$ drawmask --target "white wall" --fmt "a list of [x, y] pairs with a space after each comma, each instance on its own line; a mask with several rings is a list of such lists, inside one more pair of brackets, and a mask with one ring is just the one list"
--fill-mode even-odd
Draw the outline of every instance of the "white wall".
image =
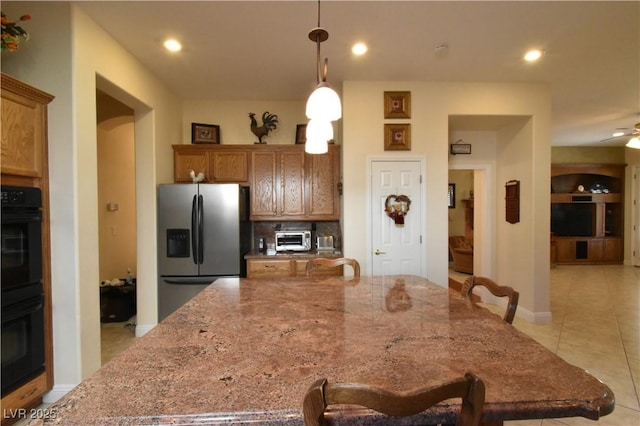
[[171, 144], [179, 142], [182, 134], [181, 101], [168, 91], [154, 76], [83, 13], [66, 2], [29, 2], [27, 12], [22, 2], [3, 2], [3, 12], [13, 15], [31, 14], [33, 18], [28, 24], [31, 38], [15, 56], [2, 55], [2, 71], [57, 96], [49, 108], [49, 138], [52, 236], [52, 274], [54, 349], [54, 388], [48, 399], [53, 401], [100, 367], [100, 349], [98, 252], [96, 91], [97, 87], [133, 108], [135, 113], [138, 266], [138, 328], [144, 331], [157, 323], [156, 213], [155, 208], [156, 181], [170, 181], [172, 173], [172, 158]]
[[[489, 166], [487, 177], [495, 219], [497, 230], [489, 238], [495, 242], [494, 262], [497, 266], [492, 278], [512, 280], [500, 266], [515, 258], [519, 260], [527, 274], [520, 274], [513, 285], [525, 293], [520, 302], [519, 310], [533, 320], [544, 321], [549, 318], [548, 290], [549, 280], [548, 269], [549, 207], [550, 95], [546, 85], [483, 83], [382, 82], [362, 82], [346, 81], [343, 86], [343, 164], [344, 188], [343, 234], [346, 256], [363, 259], [365, 274], [369, 271], [367, 244], [369, 227], [361, 218], [366, 217], [367, 189], [366, 163], [369, 156], [403, 157], [408, 155], [425, 157], [426, 161], [425, 187], [427, 234], [427, 277], [435, 282], [446, 285], [448, 278], [447, 263], [447, 226], [447, 212], [446, 197], [449, 161], [448, 147], [449, 139], [448, 115], [506, 115], [523, 117], [514, 125], [496, 133], [496, 157], [492, 160], [482, 158], [481, 162], [496, 161], [495, 178]], [[402, 120], [411, 124], [412, 151], [385, 152], [383, 148], [383, 123], [399, 120], [384, 120], [383, 115], [383, 92], [388, 91], [411, 90], [412, 106], [412, 119]], [[504, 179], [519, 179], [526, 187], [521, 196], [521, 207], [531, 210], [521, 216], [521, 222], [510, 229], [504, 224]], [[545, 241], [536, 236], [543, 227]], [[543, 266], [540, 260], [543, 254], [548, 260]], [[510, 246], [511, 240], [519, 243]], [[468, 158], [470, 162], [479, 160]]]

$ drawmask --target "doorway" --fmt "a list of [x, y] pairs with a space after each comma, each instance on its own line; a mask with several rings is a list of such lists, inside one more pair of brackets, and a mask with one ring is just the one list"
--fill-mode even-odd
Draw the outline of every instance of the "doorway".
[[134, 112], [131, 108], [98, 89], [96, 96], [97, 126], [98, 221], [100, 294], [101, 345], [101, 360], [103, 364], [129, 345], [135, 338], [136, 292], [135, 280], [137, 263], [135, 162]]

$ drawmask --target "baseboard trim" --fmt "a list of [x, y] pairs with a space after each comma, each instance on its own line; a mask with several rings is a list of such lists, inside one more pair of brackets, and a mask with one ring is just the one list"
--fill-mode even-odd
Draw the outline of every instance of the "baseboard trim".
[[141, 337], [145, 335], [148, 332], [155, 327], [155, 324], [150, 325], [148, 324], [137, 324], [135, 330], [135, 336], [137, 337]]
[[54, 385], [53, 389], [46, 393], [43, 397], [43, 403], [54, 403], [64, 396], [73, 389], [77, 385], [71, 384], [62, 384], [60, 385]]

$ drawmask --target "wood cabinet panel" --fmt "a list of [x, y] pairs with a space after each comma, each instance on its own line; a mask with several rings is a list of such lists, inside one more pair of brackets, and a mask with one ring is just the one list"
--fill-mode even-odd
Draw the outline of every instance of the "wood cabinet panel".
[[[247, 278], [272, 278], [295, 277], [306, 277], [306, 265], [309, 259], [247, 259]], [[343, 267], [329, 268], [324, 266], [316, 265], [314, 268], [314, 276], [343, 276]]]
[[[344, 275], [343, 266], [333, 267], [332, 268], [321, 265], [314, 265], [313, 274], [315, 276], [340, 276]], [[301, 277], [306, 277], [306, 267], [308, 260], [295, 260], [295, 266], [296, 276]]]
[[308, 164], [309, 188], [309, 206], [308, 215], [311, 217], [323, 217], [325, 220], [332, 219], [338, 220], [340, 215], [340, 200], [338, 191], [338, 187], [340, 180], [340, 164], [339, 151], [332, 149], [327, 154], [321, 155], [311, 155]]
[[209, 165], [209, 152], [186, 152], [174, 151], [174, 180], [176, 183], [187, 182], [193, 182], [190, 174], [193, 170], [196, 176], [200, 173], [204, 173], [205, 178], [203, 182], [207, 182], [211, 180]]
[[241, 183], [248, 182], [248, 151], [217, 151], [215, 150], [210, 153], [210, 163], [213, 169], [213, 182], [228, 182]]
[[276, 152], [270, 151], [251, 152], [251, 192], [251, 217], [275, 218], [277, 214], [276, 197], [277, 182], [276, 167]]
[[47, 104], [54, 98], [52, 96], [26, 85], [3, 74], [2, 81], [1, 115], [2, 119], [0, 154], [3, 174], [41, 178], [43, 176], [44, 162], [46, 156], [47, 132]]
[[252, 259], [247, 261], [247, 278], [277, 278], [288, 277], [292, 275], [292, 269], [291, 265], [292, 261], [287, 259], [283, 260], [256, 260]]
[[278, 152], [279, 172], [279, 181], [280, 201], [278, 211], [279, 216], [285, 217], [292, 216], [304, 216], [306, 212], [305, 207], [305, 152], [300, 150], [291, 152], [287, 151]]

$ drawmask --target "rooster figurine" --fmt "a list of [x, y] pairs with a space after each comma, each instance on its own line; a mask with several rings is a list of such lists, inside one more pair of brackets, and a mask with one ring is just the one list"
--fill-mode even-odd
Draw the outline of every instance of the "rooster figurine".
[[249, 113], [249, 115], [251, 122], [250, 126], [252, 133], [258, 137], [258, 142], [254, 142], [257, 144], [262, 144], [267, 143], [262, 141], [262, 138], [268, 135], [269, 132], [276, 129], [278, 121], [278, 116], [275, 114], [271, 114], [267, 111], [262, 114], [262, 126], [258, 127], [257, 122], [255, 118], [255, 113]]

